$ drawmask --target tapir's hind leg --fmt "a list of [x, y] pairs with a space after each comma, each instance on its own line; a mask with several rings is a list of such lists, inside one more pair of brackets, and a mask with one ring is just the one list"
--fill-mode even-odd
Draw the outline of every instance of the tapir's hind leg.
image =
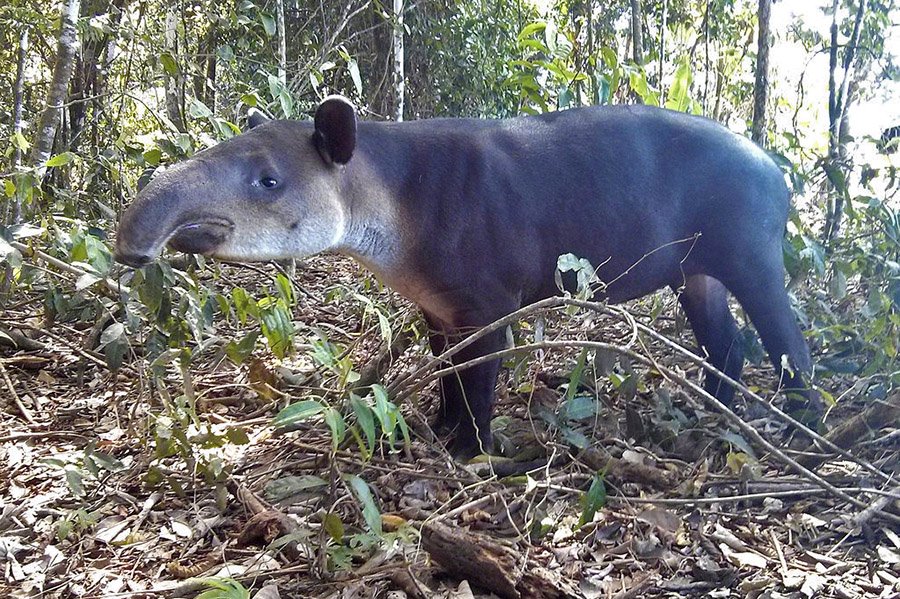
[[[790, 413], [805, 408], [809, 412], [799, 417], [808, 424], [821, 419], [822, 405], [819, 396], [810, 386], [813, 369], [808, 346], [799, 327], [783, 282], [783, 266], [779, 247], [777, 256], [766, 262], [762, 261], [763, 256], [757, 255], [755, 260], [748, 260], [740, 276], [725, 282], [754, 324], [780, 378], [779, 385], [789, 398], [786, 407]], [[788, 369], [783, 368], [782, 356], [786, 356]]]
[[[728, 306], [728, 294], [725, 286], [715, 278], [705, 275], [694, 275], [686, 278], [683, 288], [675, 290], [692, 328], [702, 355], [706, 356], [711, 364], [735, 380], [739, 378], [743, 363], [743, 351], [737, 339], [738, 328]], [[716, 376], [708, 374], [705, 379], [704, 387], [711, 394], [727, 405], [731, 403], [734, 393], [734, 388]]]

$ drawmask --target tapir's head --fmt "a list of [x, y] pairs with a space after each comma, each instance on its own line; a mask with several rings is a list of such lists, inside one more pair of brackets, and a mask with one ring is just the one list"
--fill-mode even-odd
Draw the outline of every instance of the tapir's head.
[[341, 189], [343, 167], [350, 159], [356, 146], [356, 118], [353, 106], [342, 97], [329, 97], [319, 105], [313, 123], [290, 121], [268, 121], [259, 113], [250, 114], [250, 131], [202, 152], [155, 177], [141, 192], [124, 214], [118, 229], [115, 256], [118, 261], [138, 268], [156, 258], [165, 245], [183, 252], [203, 254], [227, 260], [254, 261], [305, 256], [339, 245], [346, 229], [346, 211]]

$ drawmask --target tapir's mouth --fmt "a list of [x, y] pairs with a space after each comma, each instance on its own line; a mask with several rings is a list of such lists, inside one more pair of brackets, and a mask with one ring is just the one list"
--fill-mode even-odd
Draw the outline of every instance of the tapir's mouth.
[[213, 251], [228, 239], [234, 230], [234, 224], [229, 220], [222, 218], [208, 218], [203, 220], [190, 221], [177, 227], [167, 243], [170, 248], [186, 253], [207, 254]]

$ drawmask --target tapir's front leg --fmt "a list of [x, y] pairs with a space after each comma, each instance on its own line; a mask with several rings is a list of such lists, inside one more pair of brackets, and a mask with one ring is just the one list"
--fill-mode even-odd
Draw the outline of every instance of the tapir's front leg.
[[[455, 437], [451, 450], [455, 457], [465, 459], [492, 450], [493, 445], [490, 428], [497, 377], [501, 361], [497, 359], [446, 375], [440, 380], [441, 404], [435, 428], [441, 433], [455, 431]], [[504, 346], [505, 336], [503, 330], [490, 333], [452, 356], [449, 361], [456, 366], [469, 360], [501, 350]], [[431, 335], [430, 340], [433, 354], [437, 355], [466, 336], [445, 334], [437, 330]]]

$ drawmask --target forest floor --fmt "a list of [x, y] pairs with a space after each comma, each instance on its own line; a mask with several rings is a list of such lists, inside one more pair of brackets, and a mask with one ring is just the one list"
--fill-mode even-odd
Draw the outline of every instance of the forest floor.
[[[517, 364], [501, 378], [494, 433], [508, 457], [457, 464], [426, 426], [437, 410], [434, 384], [400, 407], [412, 431], [411, 444], [379, 442], [371, 454], [350, 433], [335, 451], [329, 427], [319, 418], [306, 419], [289, 432], [274, 431], [271, 418], [289, 402], [317, 394], [332, 405], [342, 405], [333, 374], [312, 361], [306, 340], [318, 334], [346, 348], [357, 370], [363, 370], [384, 349], [378, 325], [356, 295], [365, 276], [353, 262], [325, 255], [305, 262], [296, 273], [298, 352], [281, 362], [260, 348], [241, 366], [227, 360], [214, 342], [183, 372], [172, 362], [157, 390], [148, 382], [143, 359], [133, 356], [114, 374], [96, 349], [96, 323], [43, 321], [43, 295], [22, 296], [3, 313], [0, 327], [21, 332], [36, 343], [28, 350], [0, 344], [0, 552], [2, 597], [194, 597], [212, 575], [238, 581], [241, 586], [222, 586], [217, 597], [503, 597], [900, 597], [900, 528], [897, 507], [900, 438], [896, 422], [881, 423], [847, 455], [818, 465], [819, 481], [784, 464], [804, 444], [769, 411], [737, 400], [735, 412], [782, 453], [769, 451], [749, 431], [731, 428], [724, 416], [654, 370], [625, 362], [586, 365], [576, 390], [566, 393], [580, 350], [543, 352]], [[544, 339], [577, 337], [626, 344], [633, 328], [610, 317], [548, 318]], [[628, 307], [644, 323], [663, 305], [652, 326], [687, 346], [691, 339], [675, 317], [672, 297], [657, 297]], [[641, 349], [661, 365], [697, 381], [698, 366], [660, 343], [646, 341]], [[386, 382], [394, 381], [429, 356], [423, 340], [417, 337], [388, 370]], [[371, 285], [366, 293], [393, 310], [395, 322], [418, 319], [415, 309], [387, 291]], [[765, 362], [745, 369], [746, 384], [768, 398], [774, 396], [771, 365]], [[833, 427], [861, 411], [850, 393], [827, 417]], [[259, 278], [261, 272], [223, 265], [218, 285]], [[240, 336], [232, 323], [218, 323], [216, 335], [225, 340]], [[380, 510], [381, 534], [372, 533], [372, 504]]]

